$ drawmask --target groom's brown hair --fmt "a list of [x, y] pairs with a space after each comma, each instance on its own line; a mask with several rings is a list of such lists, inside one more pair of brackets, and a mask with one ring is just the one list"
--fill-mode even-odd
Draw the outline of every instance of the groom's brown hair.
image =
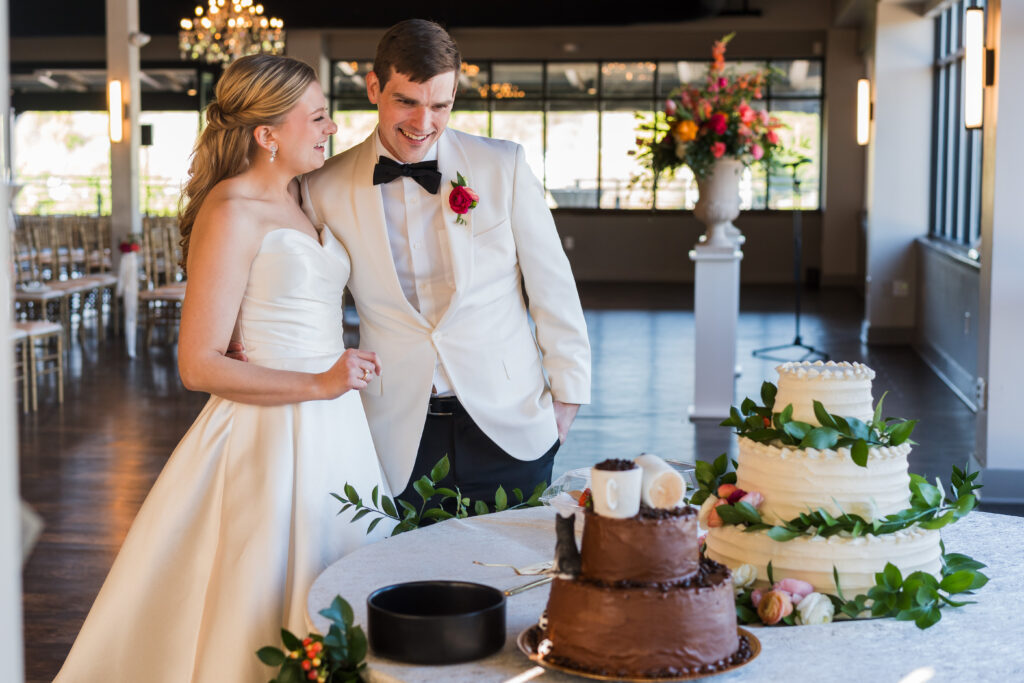
[[386, 32], [378, 44], [373, 69], [383, 90], [394, 69], [416, 83], [423, 83], [440, 74], [454, 71], [457, 79], [461, 66], [461, 57], [457, 45], [445, 29], [435, 22], [419, 19], [409, 19], [397, 23]]

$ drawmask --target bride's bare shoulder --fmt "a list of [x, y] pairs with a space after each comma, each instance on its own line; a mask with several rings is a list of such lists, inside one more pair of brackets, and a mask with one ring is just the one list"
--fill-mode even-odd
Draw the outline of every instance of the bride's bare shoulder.
[[193, 230], [196, 235], [227, 237], [236, 240], [257, 240], [262, 232], [261, 227], [264, 222], [261, 217], [263, 211], [262, 202], [247, 195], [239, 185], [229, 180], [219, 183], [211, 189], [197, 215]]

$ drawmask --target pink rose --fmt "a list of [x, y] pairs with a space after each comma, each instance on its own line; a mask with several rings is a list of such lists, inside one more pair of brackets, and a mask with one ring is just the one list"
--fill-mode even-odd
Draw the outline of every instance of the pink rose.
[[758, 117], [762, 124], [767, 124], [769, 120], [769, 116], [767, 112], [763, 110], [758, 112]]
[[465, 186], [458, 186], [452, 189], [449, 199], [450, 208], [456, 213], [461, 215], [465, 214], [476, 205], [479, 200], [479, 196], [469, 188]]
[[740, 498], [739, 501], [747, 503], [756, 509], [757, 509], [764, 503], [764, 496], [759, 492], [753, 491], [747, 493]]
[[759, 605], [764, 595], [764, 591], [759, 588], [752, 591], [751, 596], [751, 600], [755, 610]]
[[718, 80], [717, 84], [719, 88], [725, 88], [728, 82], [725, 77], [719, 77]]
[[675, 101], [670, 98], [665, 101], [665, 105], [664, 109], [667, 116], [672, 116], [677, 112], [677, 106]]
[[793, 604], [798, 604], [806, 596], [815, 591], [814, 587], [808, 582], [793, 578], [786, 578], [775, 583], [773, 587], [773, 591], [782, 592], [790, 596]]
[[723, 156], [726, 150], [726, 145], [722, 142], [716, 142], [711, 145], [711, 151], [714, 157], [717, 159]]
[[737, 110], [741, 121], [746, 124], [752, 123], [756, 115], [755, 111], [745, 103], [741, 103]]
[[774, 130], [768, 130], [766, 134], [766, 138], [768, 142], [773, 145], [777, 144], [779, 139], [777, 135]]
[[763, 157], [764, 151], [762, 147], [756, 143], [751, 146], [751, 154], [755, 160], [759, 160]]

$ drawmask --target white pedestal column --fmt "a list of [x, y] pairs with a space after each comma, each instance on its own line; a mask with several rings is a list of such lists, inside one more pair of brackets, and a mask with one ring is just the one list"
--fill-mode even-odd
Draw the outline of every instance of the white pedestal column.
[[698, 244], [688, 255], [695, 264], [695, 293], [694, 400], [689, 409], [690, 420], [721, 419], [727, 417], [734, 400], [739, 292], [739, 276], [742, 253], [737, 246], [713, 246]]

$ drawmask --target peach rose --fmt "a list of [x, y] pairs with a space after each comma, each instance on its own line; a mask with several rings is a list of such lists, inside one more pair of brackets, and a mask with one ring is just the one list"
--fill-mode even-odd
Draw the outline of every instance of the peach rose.
[[758, 614], [764, 624], [769, 625], [774, 625], [793, 612], [793, 605], [789, 595], [787, 593], [774, 590], [764, 594], [757, 607]]

